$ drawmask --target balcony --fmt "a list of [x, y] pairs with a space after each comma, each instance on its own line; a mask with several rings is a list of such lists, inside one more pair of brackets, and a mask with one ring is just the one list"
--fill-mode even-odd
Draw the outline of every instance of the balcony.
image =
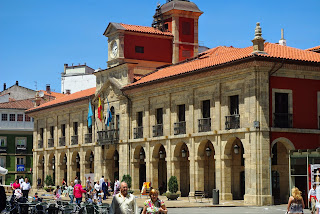
[[198, 124], [199, 132], [206, 132], [211, 131], [211, 118], [203, 118], [198, 120]]
[[186, 123], [185, 121], [181, 121], [183, 122], [174, 123], [174, 135], [185, 134], [186, 134]]
[[226, 116], [225, 129], [228, 130], [232, 129], [236, 129], [240, 128], [240, 115], [238, 114], [234, 115], [232, 115]]
[[134, 128], [134, 139], [138, 139], [143, 138], [143, 127], [142, 126], [140, 127]]
[[85, 143], [87, 144], [92, 143], [92, 133], [87, 133], [89, 134], [85, 134]]
[[51, 138], [49, 139], [48, 140], [48, 148], [50, 148], [54, 147], [54, 140], [55, 139]]
[[59, 140], [59, 146], [61, 147], [66, 145], [65, 141], [65, 137], [60, 137]]
[[98, 131], [98, 138], [97, 140], [100, 145], [104, 145], [115, 144], [119, 142], [119, 129], [111, 129], [113, 130], [102, 131]]
[[44, 148], [43, 147], [43, 140], [38, 140], [38, 149]]
[[292, 114], [284, 113], [274, 113], [274, 116], [273, 127], [282, 128], [292, 128]]
[[76, 136], [71, 136], [71, 145], [77, 145], [78, 143], [78, 135], [74, 135]]
[[7, 153], [7, 147], [5, 146], [0, 146], [0, 153]]
[[153, 137], [156, 137], [163, 136], [163, 124], [158, 124], [154, 126], [153, 127]]
[[27, 149], [25, 145], [17, 145], [16, 148], [16, 153], [19, 154], [26, 154], [27, 153]]

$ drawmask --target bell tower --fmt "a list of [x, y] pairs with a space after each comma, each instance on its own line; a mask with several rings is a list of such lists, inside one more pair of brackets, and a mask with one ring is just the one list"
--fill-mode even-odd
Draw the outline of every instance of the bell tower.
[[174, 37], [173, 40], [173, 50], [172, 63], [177, 63], [186, 59], [197, 56], [199, 44], [198, 43], [198, 22], [199, 18], [203, 13], [196, 4], [188, 0], [169, 0], [163, 5], [158, 7], [154, 16], [154, 20], [152, 26], [162, 31], [168, 31], [172, 33]]

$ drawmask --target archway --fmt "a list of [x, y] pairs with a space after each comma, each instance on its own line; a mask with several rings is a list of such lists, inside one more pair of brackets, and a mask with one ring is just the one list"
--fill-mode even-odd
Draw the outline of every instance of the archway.
[[181, 196], [184, 197], [188, 196], [190, 191], [190, 167], [189, 154], [189, 150], [187, 146], [184, 142], [182, 142], [177, 144], [174, 152], [175, 157], [179, 160], [176, 163], [176, 173], [178, 173], [177, 177], [180, 184], [180, 188]]
[[38, 171], [37, 186], [42, 187], [44, 186], [45, 174], [44, 167], [45, 169], [45, 159], [44, 155], [40, 155], [39, 158], [39, 166]]
[[59, 154], [59, 160], [58, 164], [59, 174], [60, 175], [58, 179], [58, 183], [62, 183], [60, 182], [64, 179], [66, 182], [67, 180], [67, 157], [65, 152], [63, 152]]
[[92, 150], [88, 150], [87, 152], [86, 150], [85, 159], [86, 163], [85, 164], [86, 168], [85, 166], [85, 174], [92, 173], [93, 173], [95, 172], [94, 167], [94, 154]]
[[153, 168], [152, 185], [153, 187], [158, 189], [161, 196], [164, 192], [168, 191], [167, 190], [167, 169], [166, 152], [165, 147], [160, 143], [158, 143], [158, 144], [154, 146], [153, 153], [152, 158], [153, 156], [153, 163], [152, 161]]
[[104, 158], [105, 173], [104, 176], [110, 181], [114, 182], [116, 178], [118, 181], [119, 179], [119, 154], [117, 148], [114, 146], [109, 146], [106, 150]]
[[142, 188], [144, 182], [146, 182], [146, 167], [145, 156], [145, 152], [142, 146], [139, 153], [139, 187]]
[[55, 156], [52, 152], [50, 155], [49, 153], [48, 160], [48, 174], [46, 175], [50, 175], [52, 178], [52, 180], [55, 186], [56, 183], [56, 172], [55, 163], [56, 161]]

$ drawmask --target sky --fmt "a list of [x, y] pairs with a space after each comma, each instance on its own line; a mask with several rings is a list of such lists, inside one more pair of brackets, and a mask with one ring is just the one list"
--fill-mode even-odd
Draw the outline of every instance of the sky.
[[[106, 0], [0, 0], [0, 91], [4, 90], [2, 84], [7, 83], [7, 88], [19, 81], [19, 85], [36, 90], [45, 90], [46, 84], [50, 84], [53, 91], [61, 92], [61, 76], [64, 64], [75, 65], [86, 63], [92, 69], [107, 68], [107, 39], [103, 34], [109, 22], [113, 22], [147, 26], [151, 26], [157, 3], [165, 4], [166, 0], [120, 0], [114, 1]], [[284, 28], [287, 45], [295, 48], [306, 49], [320, 45], [320, 0], [259, 0], [192, 0], [204, 13], [199, 20], [199, 43], [210, 48], [218, 46], [232, 46], [241, 48], [251, 46], [256, 22], [260, 22], [264, 39], [268, 42], [277, 43], [281, 37], [281, 28]]]

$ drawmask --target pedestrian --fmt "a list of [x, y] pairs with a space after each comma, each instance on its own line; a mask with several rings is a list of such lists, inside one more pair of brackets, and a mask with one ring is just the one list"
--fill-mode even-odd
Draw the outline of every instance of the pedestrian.
[[71, 182], [69, 186], [67, 188], [67, 193], [70, 199], [70, 204], [72, 204], [74, 199], [73, 191], [74, 187], [74, 182]]
[[320, 214], [319, 209], [320, 211], [320, 203], [317, 207], [316, 214]]
[[28, 194], [31, 188], [31, 186], [28, 180], [28, 178], [25, 178], [25, 182], [23, 182], [20, 186], [23, 194], [23, 198], [24, 196], [28, 201]]
[[94, 190], [95, 188], [97, 199], [98, 197], [98, 195], [101, 191], [101, 187], [99, 181], [97, 181], [94, 186]]
[[20, 189], [20, 187], [19, 180], [17, 179], [15, 179], [15, 181], [12, 185], [13, 193], [14, 195], [14, 190], [16, 189]]
[[116, 194], [113, 198], [109, 213], [112, 214], [138, 214], [138, 209], [135, 197], [133, 194], [128, 193], [128, 186], [126, 182], [121, 182], [120, 187], [120, 193]]
[[19, 180], [19, 181], [20, 187], [21, 185], [24, 181], [23, 177], [21, 176]]
[[114, 196], [119, 193], [120, 188], [120, 184], [118, 180], [116, 179], [115, 178], [114, 187], [114, 193], [113, 194]]
[[87, 191], [90, 191], [92, 187], [91, 181], [92, 183], [91, 178], [90, 176], [89, 176], [86, 182], [86, 187]]
[[316, 203], [317, 199], [316, 194], [316, 184], [313, 184], [313, 189], [312, 187], [309, 191], [308, 198], [309, 202], [311, 202], [311, 214], [314, 214], [316, 210]]
[[292, 190], [292, 196], [289, 197], [289, 199], [287, 209], [288, 213], [291, 213], [302, 214], [305, 207], [303, 199], [301, 195], [301, 191], [296, 187], [295, 186]]
[[109, 196], [108, 191], [108, 181], [106, 178], [102, 184], [103, 198], [103, 200], [105, 200], [109, 197], [106, 196]]
[[56, 189], [57, 190], [53, 190], [55, 191], [53, 192], [55, 196], [55, 200], [58, 201], [62, 200], [61, 199], [61, 196], [62, 192], [60, 186], [58, 185]]
[[0, 213], [5, 209], [6, 205], [6, 197], [5, 190], [3, 186], [0, 186], [0, 202], [1, 200], [0, 207]]
[[99, 181], [100, 187], [101, 190], [102, 188], [102, 184], [104, 181], [104, 176], [102, 176]]
[[74, 182], [75, 185], [78, 184], [78, 177], [76, 175]]
[[159, 194], [157, 190], [153, 189], [149, 192], [150, 199], [145, 201], [144, 203], [143, 214], [156, 214], [161, 213], [166, 214], [167, 212], [167, 210], [163, 200], [160, 200], [158, 197]]
[[79, 207], [80, 205], [80, 204], [82, 201], [82, 194], [87, 192], [86, 191], [86, 190], [83, 189], [81, 183], [81, 181], [79, 180], [77, 180], [78, 184], [75, 185], [73, 190], [73, 194], [76, 199], [76, 202]]

